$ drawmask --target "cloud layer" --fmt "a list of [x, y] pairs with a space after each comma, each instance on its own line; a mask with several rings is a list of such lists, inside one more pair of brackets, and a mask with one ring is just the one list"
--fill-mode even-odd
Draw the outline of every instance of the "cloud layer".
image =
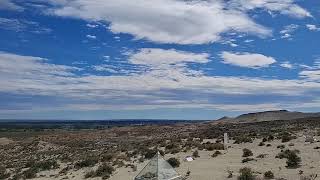
[[[204, 53], [195, 54], [171, 49], [167, 50], [162, 49], [142, 49], [135, 53], [128, 54], [129, 58], [132, 63], [146, 65], [152, 67], [150, 70], [135, 74], [114, 76], [99, 76], [91, 74], [77, 75], [82, 69], [70, 66], [52, 64], [48, 60], [38, 57], [24, 56], [1, 52], [0, 55], [0, 82], [2, 85], [0, 89], [0, 93], [12, 93], [24, 95], [38, 95], [63, 99], [68, 99], [57, 107], [68, 109], [75, 109], [79, 108], [84, 110], [101, 109], [116, 109], [121, 108], [125, 109], [176, 108], [191, 107], [221, 109], [238, 110], [249, 105], [248, 102], [238, 102], [236, 107], [234, 102], [225, 102], [230, 96], [248, 98], [252, 96], [276, 96], [280, 98], [289, 96], [296, 97], [315, 94], [320, 87], [319, 83], [314, 82], [307, 80], [291, 80], [269, 79], [246, 77], [239, 77], [207, 76], [202, 73], [189, 67], [187, 63], [195, 63], [202, 64], [210, 61], [208, 55]], [[162, 56], [153, 62], [146, 62], [148, 57], [152, 57], [159, 52], [163, 52]], [[281, 103], [277, 102], [264, 103], [259, 105], [265, 104], [265, 107], [280, 107]], [[156, 68], [159, 64], [167, 67], [164, 69], [160, 68]], [[261, 55], [254, 55], [260, 58], [268, 58]], [[168, 64], [168, 62], [177, 62], [174, 64]], [[286, 105], [290, 106], [290, 100]]]

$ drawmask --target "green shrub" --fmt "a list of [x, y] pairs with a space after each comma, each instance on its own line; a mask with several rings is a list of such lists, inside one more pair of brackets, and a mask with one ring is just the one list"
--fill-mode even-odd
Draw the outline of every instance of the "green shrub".
[[243, 153], [242, 157], [248, 157], [253, 155], [252, 151], [246, 148], [244, 148], [243, 151]]
[[273, 141], [274, 140], [274, 136], [273, 135], [269, 135], [267, 139], [269, 141]]
[[84, 177], [86, 178], [101, 177], [103, 178], [101, 179], [106, 179], [110, 178], [111, 175], [115, 170], [111, 165], [104, 163], [102, 164], [98, 167], [96, 171], [90, 170], [92, 171], [87, 172]]
[[216, 156], [223, 154], [219, 151], [214, 151], [216, 152], [211, 155], [213, 157], [218, 157]]
[[111, 175], [115, 170], [111, 165], [104, 163], [101, 165], [100, 165], [96, 171], [96, 176], [100, 176]]
[[274, 177], [274, 175], [272, 171], [268, 171], [264, 173], [264, 178], [267, 179], [273, 179]]
[[266, 144], [263, 142], [261, 142], [257, 145], [260, 146], [264, 146]]
[[254, 176], [252, 171], [251, 168], [243, 167], [245, 168], [241, 168], [239, 171], [240, 175], [239, 174], [238, 180], [255, 180], [255, 176]]
[[154, 157], [156, 155], [157, 151], [154, 149], [149, 149], [145, 152], [144, 156], [146, 159], [150, 159]]
[[105, 153], [107, 154], [102, 154], [101, 159], [102, 162], [106, 162], [106, 161], [110, 162], [111, 161], [115, 158], [115, 154], [111, 153]]
[[177, 158], [171, 157], [173, 158], [169, 158], [167, 161], [171, 166], [175, 168], [180, 166], [180, 162]]
[[295, 168], [299, 167], [301, 162], [301, 158], [299, 157], [295, 151], [290, 151], [290, 153], [288, 153], [287, 158], [286, 165], [287, 163], [287, 168]]
[[233, 176], [233, 171], [229, 170], [228, 171], [227, 170], [228, 174], [227, 178], [232, 178]]
[[9, 175], [11, 174], [7, 173], [6, 168], [5, 168], [1, 166], [0, 167], [0, 179], [5, 179], [11, 176]]
[[297, 150], [292, 150], [292, 151], [288, 149], [284, 151], [282, 151], [279, 153], [278, 154], [277, 156], [276, 154], [276, 158], [283, 159], [284, 158], [288, 158], [290, 153], [299, 153], [299, 151]]
[[291, 140], [296, 138], [297, 137], [290, 135], [292, 134], [287, 133], [283, 133], [281, 139], [282, 143], [283, 143], [291, 141]]
[[95, 171], [92, 170], [88, 172], [83, 176], [86, 178], [91, 178], [95, 177]]
[[199, 155], [199, 153], [196, 149], [196, 151], [194, 151], [192, 156], [195, 158], [201, 157]]
[[205, 149], [209, 150], [207, 151], [219, 150], [223, 150], [224, 149], [224, 145], [221, 143], [209, 143], [204, 145]]
[[250, 161], [254, 161], [256, 159], [252, 158], [246, 158], [242, 160], [242, 163], [246, 163]]
[[33, 167], [34, 168], [39, 170], [40, 171], [48, 170], [53, 169], [55, 169], [59, 167], [59, 166], [57, 162], [58, 161], [52, 160], [48, 160], [46, 161], [40, 161], [34, 164]]
[[265, 158], [267, 155], [268, 154], [260, 154], [255, 158]]
[[85, 167], [91, 167], [98, 163], [98, 158], [94, 157], [87, 157], [87, 158], [81, 161], [79, 161], [75, 163], [75, 167], [78, 169]]
[[166, 150], [170, 150], [175, 148], [179, 148], [178, 147], [176, 144], [172, 143], [170, 144], [168, 144], [165, 148]]
[[235, 140], [234, 144], [247, 143], [249, 142], [250, 143], [254, 142], [251, 140], [253, 139], [248, 136], [238, 136], [234, 138], [236, 139]]
[[27, 170], [23, 172], [23, 176], [25, 179], [29, 179], [36, 178], [36, 173], [37, 175], [38, 170], [34, 168], [31, 168], [27, 169]]
[[281, 144], [282, 145], [278, 145], [277, 148], [282, 149], [286, 148], [285, 147], [285, 145]]
[[24, 178], [27, 179], [35, 178], [37, 173], [40, 171], [50, 170], [51, 169], [55, 169], [59, 167], [58, 163], [54, 160], [47, 160], [45, 161], [41, 161], [37, 162], [31, 161], [26, 164], [27, 168], [28, 167], [30, 168], [28, 169], [22, 173]]

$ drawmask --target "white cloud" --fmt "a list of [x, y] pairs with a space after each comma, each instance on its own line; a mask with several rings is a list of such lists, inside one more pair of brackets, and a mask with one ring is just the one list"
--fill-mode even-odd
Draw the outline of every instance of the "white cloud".
[[[40, 95], [64, 99], [65, 101], [58, 108], [70, 108], [81, 107], [88, 110], [96, 108], [107, 109], [118, 109], [122, 108], [131, 109], [142, 109], [166, 107], [171, 107], [180, 108], [189, 107], [236, 110], [236, 105], [229, 103], [222, 104], [216, 101], [216, 96], [228, 98], [255, 95], [253, 96], [261, 95], [266, 96], [271, 95], [301, 97], [320, 89], [320, 83], [314, 82], [308, 79], [296, 80], [291, 80], [269, 79], [249, 77], [238, 77], [208, 76], [196, 70], [191, 69], [186, 63], [199, 63], [200, 65], [208, 61], [207, 55], [200, 53], [189, 53], [175, 50], [143, 49], [135, 53], [128, 53], [128, 57], [133, 64], [138, 66], [143, 65], [153, 68], [148, 71], [140, 71], [139, 73], [110, 75], [106, 76], [89, 74], [77, 75], [80, 68], [69, 66], [52, 64], [50, 61], [39, 57], [24, 56], [1, 52], [0, 55], [0, 92], [27, 95]], [[256, 107], [272, 107], [272, 103], [268, 105], [256, 104]], [[176, 65], [168, 64], [167, 57], [175, 61]], [[147, 57], [155, 57], [155, 53], [161, 56], [156, 60], [151, 60]], [[117, 66], [109, 66], [103, 67], [118, 71]], [[159, 65], [167, 68], [158, 70]], [[196, 76], [189, 74], [193, 71]], [[37, 107], [35, 101], [33, 107]], [[247, 108], [252, 105], [247, 104]], [[246, 107], [244, 103], [242, 107]]]
[[143, 48], [145, 49], [141, 49], [138, 53], [131, 54], [129, 61], [134, 64], [157, 66], [167, 64], [165, 65], [173, 64], [191, 62], [202, 63], [206, 63], [208, 62], [209, 54], [205, 53], [198, 54], [180, 51], [174, 50], [176, 49], [171, 49], [167, 50], [154, 48]]
[[86, 24], [86, 26], [90, 28], [94, 28], [98, 27], [98, 25], [94, 24]]
[[52, 11], [52, 13], [59, 16], [63, 16], [79, 18], [91, 21], [104, 21], [110, 23], [109, 29], [114, 33], [126, 33], [131, 34], [137, 39], [145, 39], [156, 42], [161, 43], [196, 44], [215, 42], [220, 39], [221, 33], [229, 31], [234, 31], [248, 33], [260, 36], [267, 36], [271, 34], [270, 30], [262, 26], [255, 23], [252, 19], [247, 16], [246, 12], [225, 8], [225, 4], [221, 1], [195, 1], [191, 2], [176, 0], [155, 0], [151, 1], [141, 0], [112, 0], [106, 1], [102, 0], [92, 1], [75, 0], [66, 2], [62, 1], [50, 1], [57, 6]]
[[260, 8], [267, 10], [269, 13], [273, 15], [273, 12], [278, 12], [284, 15], [287, 15], [298, 18], [311, 17], [312, 17], [311, 13], [294, 3], [294, 0], [233, 0], [229, 3], [235, 7], [241, 8], [247, 10], [251, 10], [255, 9]]
[[87, 38], [92, 39], [96, 39], [96, 36], [94, 35], [88, 35], [90, 34], [86, 35]]
[[320, 60], [317, 58], [312, 66], [303, 65], [302, 67], [303, 67], [306, 69], [304, 70], [299, 73], [300, 77], [305, 78], [312, 81], [320, 81]]
[[236, 53], [223, 51], [220, 55], [223, 60], [223, 63], [227, 64], [231, 64], [237, 66], [251, 68], [258, 68], [267, 67], [271, 64], [275, 63], [276, 61], [274, 58], [265, 56], [266, 55], [249, 53], [246, 52], [242, 53]]
[[0, 10], [2, 9], [9, 10], [18, 11], [22, 11], [25, 9], [22, 7], [17, 5], [10, 0], [1, 0], [0, 3]]
[[292, 24], [284, 26], [284, 29], [280, 31], [280, 34], [285, 34], [292, 33], [298, 29], [299, 27], [300, 26], [295, 24]]
[[306, 27], [311, 31], [320, 31], [320, 27], [315, 26], [317, 25], [311, 24], [307, 24]]
[[294, 33], [299, 27], [299, 25], [293, 24], [289, 24], [291, 25], [284, 26], [283, 30], [280, 31], [281, 37], [281, 38], [286, 39], [291, 39], [292, 35], [292, 33]]
[[174, 49], [164, 50], [166, 49], [148, 48], [145, 48], [136, 53], [129, 53], [129, 62], [133, 64], [140, 65], [144, 65], [149, 67], [149, 75], [157, 77], [162, 77], [174, 79], [176, 80], [186, 75], [197, 76], [201, 75], [201, 72], [192, 70], [187, 67], [187, 63], [205, 63], [209, 62], [209, 54], [205, 53], [191, 53], [182, 51], [178, 51]]
[[243, 42], [248, 43], [250, 43], [254, 41], [255, 40], [249, 39], [248, 39]]
[[286, 62], [282, 62], [280, 65], [281, 67], [289, 69], [294, 69], [294, 65], [289, 62], [290, 61], [284, 61]]
[[320, 70], [303, 70], [305, 71], [301, 71], [299, 74], [301, 77], [306, 78], [313, 81], [317, 80], [315, 81], [320, 81]]
[[38, 23], [33, 21], [29, 21], [21, 19], [17, 19], [3, 18], [0, 17], [0, 28], [7, 30], [9, 30], [19, 32], [27, 31], [33, 33], [41, 34], [45, 33], [49, 33], [53, 31], [49, 28], [44, 27], [42, 26]]

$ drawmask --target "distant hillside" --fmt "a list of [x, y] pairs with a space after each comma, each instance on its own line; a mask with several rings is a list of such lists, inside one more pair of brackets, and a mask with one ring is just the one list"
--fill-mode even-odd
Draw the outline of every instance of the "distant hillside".
[[226, 122], [243, 123], [260, 122], [265, 121], [284, 120], [288, 120], [305, 118], [314, 117], [320, 117], [320, 113], [310, 113], [296, 112], [292, 112], [285, 110], [280, 110], [276, 111], [269, 111], [253, 113], [244, 114], [234, 118], [227, 117], [223, 117], [223, 118], [217, 120], [216, 122]]

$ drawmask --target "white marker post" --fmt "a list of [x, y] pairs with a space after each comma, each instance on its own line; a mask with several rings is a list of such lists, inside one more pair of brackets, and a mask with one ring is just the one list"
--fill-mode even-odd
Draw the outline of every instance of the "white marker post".
[[224, 133], [224, 149], [227, 150], [228, 148], [229, 141], [228, 136], [228, 134], [226, 133]]

